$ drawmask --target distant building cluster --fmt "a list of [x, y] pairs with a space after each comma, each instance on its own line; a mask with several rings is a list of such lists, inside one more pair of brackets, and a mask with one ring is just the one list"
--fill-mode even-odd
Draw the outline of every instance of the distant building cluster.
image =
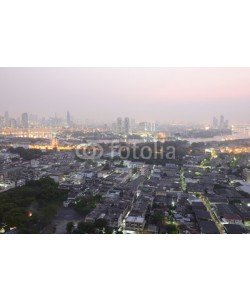
[[74, 125], [70, 114], [68, 110], [65, 120], [64, 118], [59, 118], [55, 113], [55, 116], [50, 118], [38, 117], [38, 115], [30, 114], [26, 112], [22, 113], [20, 117], [15, 118], [11, 116], [10, 116], [8, 111], [6, 111], [3, 116], [0, 116], [0, 128], [21, 129], [28, 130], [29, 128], [44, 127], [70, 127]]
[[131, 131], [131, 127], [130, 120], [127, 116], [124, 120], [120, 117], [118, 117], [117, 120], [116, 124], [114, 124], [114, 128], [115, 132], [117, 132], [119, 134], [124, 134], [129, 135]]
[[131, 119], [127, 117], [123, 119], [120, 117], [118, 117], [115, 124], [114, 122], [113, 125], [113, 130], [119, 134], [123, 134], [128, 135], [132, 133], [138, 132], [145, 133], [152, 133], [156, 131], [157, 129], [157, 124], [153, 122], [136, 122], [135, 119]]
[[221, 115], [219, 119], [216, 117], [213, 118], [212, 128], [215, 129], [224, 130], [229, 128], [229, 122], [227, 119], [226, 121], [223, 115]]

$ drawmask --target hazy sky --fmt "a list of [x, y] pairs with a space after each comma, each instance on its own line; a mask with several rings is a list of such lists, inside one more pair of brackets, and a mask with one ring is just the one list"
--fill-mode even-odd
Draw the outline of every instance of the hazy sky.
[[232, 121], [240, 121], [245, 122], [250, 121], [250, 68], [0, 68], [0, 115], [4, 115], [4, 111], [8, 110], [10, 115], [17, 116], [24, 112], [34, 113], [43, 116], [52, 116], [56, 113], [65, 118], [67, 109], [77, 119], [99, 121], [113, 121], [119, 116], [123, 117], [127, 116], [141, 121], [145, 120], [167, 122], [174, 121], [210, 121], [214, 115], [223, 114]]

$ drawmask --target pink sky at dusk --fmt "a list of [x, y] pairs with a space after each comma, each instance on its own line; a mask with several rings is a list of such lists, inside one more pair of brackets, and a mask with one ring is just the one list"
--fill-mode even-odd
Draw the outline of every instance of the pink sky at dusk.
[[195, 100], [199, 101], [203, 99], [209, 99], [217, 101], [220, 99], [250, 96], [250, 90], [249, 86], [250, 80], [250, 70], [246, 69], [240, 69], [230, 70], [230, 68], [226, 69], [205, 68], [203, 69], [183, 69], [180, 72], [180, 69], [172, 70], [170, 79], [168, 77], [168, 85], [162, 80], [158, 96], [164, 100], [165, 98], [169, 98], [177, 100], [183, 99], [183, 97], [188, 100]]
[[68, 109], [75, 118], [97, 121], [113, 121], [119, 116], [126, 116], [140, 120], [158, 120], [162, 122], [167, 122], [175, 120], [192, 121], [209, 121], [215, 115], [224, 114], [226, 118], [236, 121], [250, 122], [250, 68], [0, 68], [0, 90], [1, 108], [0, 115], [7, 110], [17, 116], [23, 112], [28, 112], [51, 117], [55, 112], [64, 117]]

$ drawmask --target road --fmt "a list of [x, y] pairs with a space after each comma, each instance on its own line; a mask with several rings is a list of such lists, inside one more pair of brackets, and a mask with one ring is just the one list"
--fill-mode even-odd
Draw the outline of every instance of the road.
[[212, 219], [215, 223], [220, 233], [223, 234], [225, 233], [223, 225], [220, 222], [220, 221], [216, 215], [213, 211], [211, 206], [208, 200], [205, 196], [200, 194], [199, 197], [202, 201], [206, 207], [210, 214], [212, 218]]

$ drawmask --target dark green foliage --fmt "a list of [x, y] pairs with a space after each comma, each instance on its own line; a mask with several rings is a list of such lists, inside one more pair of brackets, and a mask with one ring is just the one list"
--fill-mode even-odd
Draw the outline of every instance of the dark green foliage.
[[14, 189], [0, 194], [0, 223], [5, 224], [6, 229], [12, 227], [16, 227], [18, 233], [39, 233], [43, 227], [50, 224], [57, 211], [58, 206], [65, 200], [66, 196], [65, 192], [58, 189], [58, 185], [51, 179], [48, 176], [37, 181], [30, 181], [25, 186]]
[[75, 233], [80, 234], [94, 234], [95, 232], [95, 228], [94, 224], [85, 222], [79, 222], [78, 225], [77, 229], [73, 232]]
[[163, 213], [161, 212], [155, 212], [152, 217], [151, 223], [155, 225], [160, 226], [163, 224], [165, 217]]
[[82, 234], [112, 234], [113, 230], [109, 227], [107, 221], [104, 219], [97, 219], [94, 223], [84, 222], [79, 222], [77, 228], [73, 233]]
[[97, 204], [101, 201], [101, 197], [98, 195], [94, 196], [79, 198], [77, 204], [74, 205], [74, 208], [76, 211], [77, 212], [83, 216], [85, 216], [96, 207]]
[[69, 234], [73, 232], [74, 227], [74, 223], [72, 222], [68, 222], [66, 226], [66, 232]]
[[14, 148], [10, 147], [12, 148], [9, 148], [9, 151], [14, 154], [19, 154], [23, 159], [28, 161], [34, 159], [39, 158], [43, 154], [41, 150], [37, 149], [26, 149], [22, 147]]
[[97, 233], [101, 233], [110, 234], [112, 233], [112, 229], [108, 226], [108, 222], [104, 219], [97, 219], [94, 224], [94, 225], [96, 229]]
[[174, 224], [168, 224], [167, 226], [166, 224], [166, 229], [168, 234], [178, 234], [179, 233], [178, 228], [178, 226]]

